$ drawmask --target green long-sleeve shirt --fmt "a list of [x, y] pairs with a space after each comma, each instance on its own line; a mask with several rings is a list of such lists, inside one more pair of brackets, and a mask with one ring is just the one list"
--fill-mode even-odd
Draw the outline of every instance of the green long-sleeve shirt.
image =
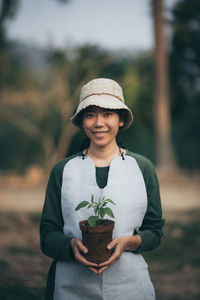
[[[70, 242], [71, 238], [66, 236], [63, 231], [64, 222], [62, 214], [61, 200], [62, 175], [65, 164], [69, 162], [75, 155], [62, 160], [56, 164], [52, 170], [47, 187], [45, 201], [40, 224], [41, 249], [45, 254], [58, 261], [71, 261], [74, 259], [72, 250], [70, 246]], [[138, 253], [151, 250], [159, 246], [161, 240], [164, 221], [162, 217], [162, 213], [158, 180], [154, 168], [150, 161], [140, 155], [132, 153], [127, 150], [125, 154], [135, 158], [143, 175], [147, 193], [147, 210], [140, 228], [137, 228], [133, 234], [140, 234], [142, 241], [142, 245], [133, 253]], [[97, 168], [96, 171], [97, 183], [101, 188], [106, 186], [109, 167], [104, 168]], [[81, 155], [81, 152], [76, 155]]]

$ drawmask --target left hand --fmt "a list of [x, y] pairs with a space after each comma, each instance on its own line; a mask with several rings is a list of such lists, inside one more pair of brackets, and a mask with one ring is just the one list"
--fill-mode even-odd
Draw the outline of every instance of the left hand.
[[99, 275], [113, 264], [119, 259], [124, 250], [131, 251], [135, 251], [140, 245], [142, 241], [141, 242], [141, 237], [138, 235], [134, 235], [132, 236], [121, 236], [114, 239], [107, 245], [107, 247], [109, 250], [113, 249], [114, 251], [112, 255], [107, 261], [100, 264], [99, 263], [98, 274]]

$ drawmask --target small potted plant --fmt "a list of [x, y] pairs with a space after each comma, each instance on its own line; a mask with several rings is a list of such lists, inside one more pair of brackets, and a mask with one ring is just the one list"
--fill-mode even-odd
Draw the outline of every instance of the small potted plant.
[[107, 245], [112, 241], [112, 234], [114, 227], [115, 222], [111, 220], [104, 219], [105, 215], [114, 218], [112, 210], [108, 206], [109, 202], [114, 205], [116, 204], [110, 199], [104, 197], [100, 198], [98, 202], [94, 201], [94, 197], [92, 194], [90, 202], [86, 201], [81, 201], [75, 209], [75, 211], [85, 207], [89, 209], [92, 208], [94, 209], [94, 215], [90, 216], [87, 220], [79, 221], [79, 225], [82, 232], [82, 238], [83, 244], [88, 248], [88, 252], [85, 256], [87, 260], [95, 263], [99, 264], [105, 261], [112, 255], [112, 251], [107, 249]]

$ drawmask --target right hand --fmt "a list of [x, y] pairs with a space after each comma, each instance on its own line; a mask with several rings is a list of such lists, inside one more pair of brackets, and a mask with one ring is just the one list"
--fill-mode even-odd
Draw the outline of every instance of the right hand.
[[98, 275], [98, 264], [93, 263], [88, 261], [83, 255], [84, 253], [85, 255], [88, 251], [88, 250], [83, 244], [81, 240], [77, 238], [72, 238], [71, 241], [71, 247], [73, 251], [75, 259], [77, 262], [82, 264], [89, 268], [91, 271], [97, 275]]

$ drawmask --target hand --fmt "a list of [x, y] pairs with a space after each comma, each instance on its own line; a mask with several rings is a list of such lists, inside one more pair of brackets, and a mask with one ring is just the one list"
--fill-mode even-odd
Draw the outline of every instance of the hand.
[[124, 250], [131, 251], [135, 251], [140, 245], [142, 241], [140, 236], [138, 235], [134, 235], [132, 236], [124, 236], [118, 237], [112, 240], [107, 246], [107, 247], [109, 250], [113, 249], [114, 251], [112, 255], [106, 262], [99, 264], [99, 268], [97, 272], [98, 276], [99, 275], [113, 264], [119, 259]]
[[83, 264], [84, 265], [90, 269], [93, 272], [97, 275], [98, 275], [98, 271], [97, 269], [98, 265], [94, 263], [88, 261], [83, 255], [84, 253], [85, 255], [88, 251], [88, 250], [83, 244], [81, 240], [77, 238], [72, 238], [71, 241], [71, 246], [74, 253], [75, 260], [79, 263]]

